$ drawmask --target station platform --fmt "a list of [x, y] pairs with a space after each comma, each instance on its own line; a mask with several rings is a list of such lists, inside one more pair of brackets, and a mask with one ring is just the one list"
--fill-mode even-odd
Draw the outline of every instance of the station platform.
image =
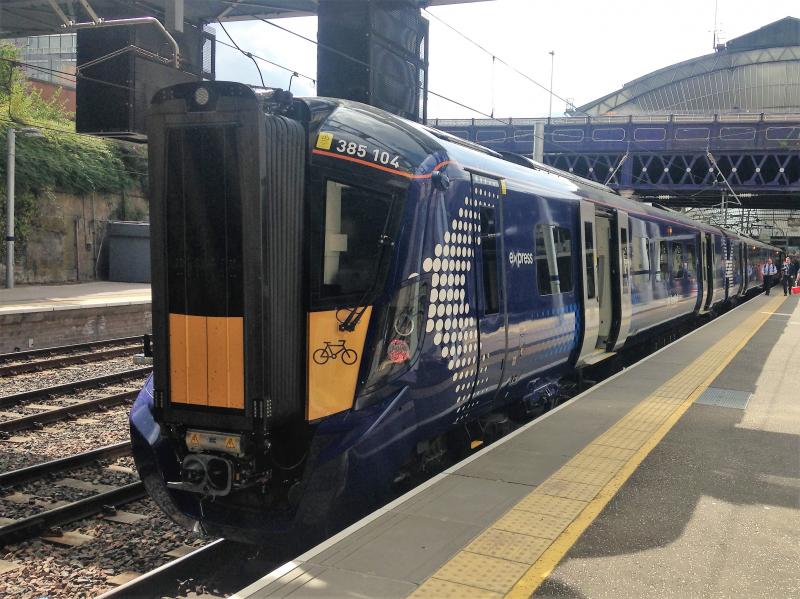
[[12, 352], [18, 349], [32, 349], [137, 335], [151, 330], [151, 297], [149, 284], [108, 282], [90, 282], [77, 284], [22, 286], [11, 289], [0, 289], [0, 353]]
[[800, 381], [800, 309], [797, 297], [761, 296], [749, 301], [473, 455], [237, 593], [237, 598], [286, 597], [564, 597], [800, 597]]

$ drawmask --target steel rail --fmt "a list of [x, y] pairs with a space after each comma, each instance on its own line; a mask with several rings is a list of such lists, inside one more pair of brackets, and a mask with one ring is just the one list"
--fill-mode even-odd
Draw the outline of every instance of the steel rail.
[[146, 494], [143, 482], [136, 482], [106, 492], [97, 494], [63, 506], [58, 507], [21, 519], [0, 527], [0, 547], [15, 542], [30, 538], [48, 529], [89, 517], [102, 512], [108, 506], [115, 506], [127, 503], [143, 498]]
[[14, 406], [23, 401], [34, 399], [40, 399], [49, 396], [66, 394], [75, 391], [83, 390], [112, 383], [121, 382], [127, 379], [151, 373], [152, 366], [137, 368], [100, 376], [32, 390], [0, 397], [0, 409]]
[[182, 595], [181, 583], [190, 579], [197, 579], [210, 572], [217, 573], [226, 571], [230, 574], [236, 573], [237, 584], [231, 586], [236, 589], [242, 588], [253, 582], [275, 567], [274, 563], [258, 568], [256, 573], [242, 573], [242, 565], [249, 562], [255, 548], [223, 539], [218, 539], [183, 556], [167, 563], [97, 597], [97, 599], [114, 599], [129, 598], [134, 599], [151, 598], [155, 599], [166, 596]]
[[135, 343], [141, 343], [144, 335], [134, 336], [97, 341], [93, 341], [62, 346], [57, 346], [45, 348], [33, 349], [23, 351], [0, 354], [0, 363], [15, 362], [31, 359], [39, 357], [52, 356], [53, 354], [96, 349], [110, 346]]
[[130, 441], [125, 441], [109, 445], [61, 458], [0, 474], [0, 486], [5, 487], [16, 485], [43, 477], [50, 473], [60, 472], [95, 462], [101, 459], [111, 459], [129, 455], [131, 451]]
[[45, 370], [57, 368], [77, 364], [82, 364], [100, 361], [112, 358], [135, 354], [139, 348], [133, 344], [126, 347], [116, 348], [92, 352], [46, 358], [29, 362], [24, 362], [0, 365], [0, 377], [9, 376]]
[[134, 390], [101, 397], [65, 406], [57, 407], [53, 409], [0, 422], [0, 432], [10, 433], [41, 425], [60, 421], [75, 416], [95, 411], [103, 408], [116, 406], [136, 398], [140, 391]]

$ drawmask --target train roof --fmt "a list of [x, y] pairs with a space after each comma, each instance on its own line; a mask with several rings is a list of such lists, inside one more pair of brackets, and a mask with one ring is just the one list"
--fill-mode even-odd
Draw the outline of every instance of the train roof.
[[781, 251], [775, 247], [731, 230], [693, 220], [684, 214], [623, 197], [609, 187], [518, 155], [504, 155], [475, 143], [418, 123], [412, 122], [374, 107], [348, 100], [318, 97], [301, 99], [312, 110], [311, 125], [313, 129], [338, 128], [352, 136], [361, 137], [365, 140], [380, 139], [382, 135], [390, 135], [395, 147], [405, 148], [411, 166], [418, 171], [435, 166], [425, 164], [432, 154], [445, 154], [464, 168], [505, 179], [509, 187], [564, 201], [577, 201], [585, 199], [634, 214], [691, 226], [710, 233], [723, 232], [727, 237], [744, 241], [755, 246]]

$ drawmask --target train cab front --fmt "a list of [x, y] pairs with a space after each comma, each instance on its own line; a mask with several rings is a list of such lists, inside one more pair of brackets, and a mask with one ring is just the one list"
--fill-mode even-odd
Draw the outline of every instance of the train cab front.
[[276, 487], [275, 465], [300, 460], [307, 441], [305, 413], [305, 314], [302, 303], [304, 203], [307, 134], [302, 124], [287, 114], [292, 104], [235, 83], [204, 82], [177, 85], [160, 91], [154, 98], [148, 121], [151, 197], [151, 235], [154, 353], [154, 372], [148, 410], [134, 408], [131, 421], [137, 465], [152, 495], [198, 521], [211, 513], [201, 505], [206, 500], [248, 501], [244, 490]]
[[[381, 297], [393, 263], [409, 179], [392, 172], [398, 157], [379, 145], [355, 149], [375, 159], [365, 176], [351, 173], [352, 162], [324, 154], [340, 145], [337, 135], [313, 129], [325, 120], [313, 112], [336, 112], [334, 102], [287, 102], [236, 83], [206, 82], [172, 86], [156, 94], [148, 121], [150, 175], [154, 375], [131, 414], [134, 458], [151, 497], [176, 520], [192, 518], [213, 534], [258, 541], [265, 531], [288, 534], [304, 509], [307, 523], [325, 511], [349, 475], [346, 450], [333, 449], [342, 437], [361, 438], [367, 429], [380, 436], [369, 410], [355, 410], [359, 394], [368, 398], [361, 407], [379, 404], [403, 386], [385, 384], [407, 370], [421, 344], [422, 306], [427, 291], [418, 278]], [[355, 124], [364, 122], [365, 115], [353, 109], [348, 113]]]

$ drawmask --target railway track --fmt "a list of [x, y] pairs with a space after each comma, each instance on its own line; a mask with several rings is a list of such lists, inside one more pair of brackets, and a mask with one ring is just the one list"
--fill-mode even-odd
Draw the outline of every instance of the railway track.
[[[110, 489], [64, 504], [54, 504], [48, 509], [13, 521], [0, 527], [0, 547], [29, 538], [72, 522], [101, 513], [113, 510], [118, 506], [143, 498], [146, 493], [142, 482], [135, 482]], [[130, 442], [122, 442], [66, 457], [0, 474], [0, 486], [5, 488], [44, 479], [53, 474], [66, 473], [77, 468], [95, 463], [99, 460], [112, 459], [130, 454]]]
[[[35, 409], [35, 413], [17, 415], [10, 412], [2, 413], [7, 419], [0, 421], [0, 433], [10, 433], [55, 422], [98, 410], [108, 408], [128, 402], [136, 398], [139, 388], [107, 394], [98, 397], [82, 398], [63, 397], [57, 402], [50, 402], [52, 398], [66, 395], [77, 392], [83, 392], [109, 385], [124, 383], [145, 376], [153, 369], [149, 365], [114, 373], [31, 390], [0, 397], [0, 411], [11, 409]], [[43, 403], [25, 404], [37, 400]]]
[[252, 546], [240, 544], [223, 539], [218, 539], [203, 546], [182, 557], [169, 562], [101, 595], [97, 599], [138, 599], [182, 596], [225, 597], [256, 581], [288, 559], [278, 560], [261, 554], [261, 550]]
[[112, 384], [121, 383], [133, 378], [144, 376], [152, 370], [152, 366], [145, 366], [114, 373], [60, 384], [31, 390], [0, 397], [0, 410], [16, 406], [23, 402], [33, 400], [45, 400], [58, 395], [64, 395], [78, 391], [83, 391]]
[[77, 364], [83, 364], [123, 356], [135, 354], [141, 347], [143, 337], [137, 336], [109, 340], [33, 350], [0, 354], [0, 377], [10, 376], [62, 367]]

